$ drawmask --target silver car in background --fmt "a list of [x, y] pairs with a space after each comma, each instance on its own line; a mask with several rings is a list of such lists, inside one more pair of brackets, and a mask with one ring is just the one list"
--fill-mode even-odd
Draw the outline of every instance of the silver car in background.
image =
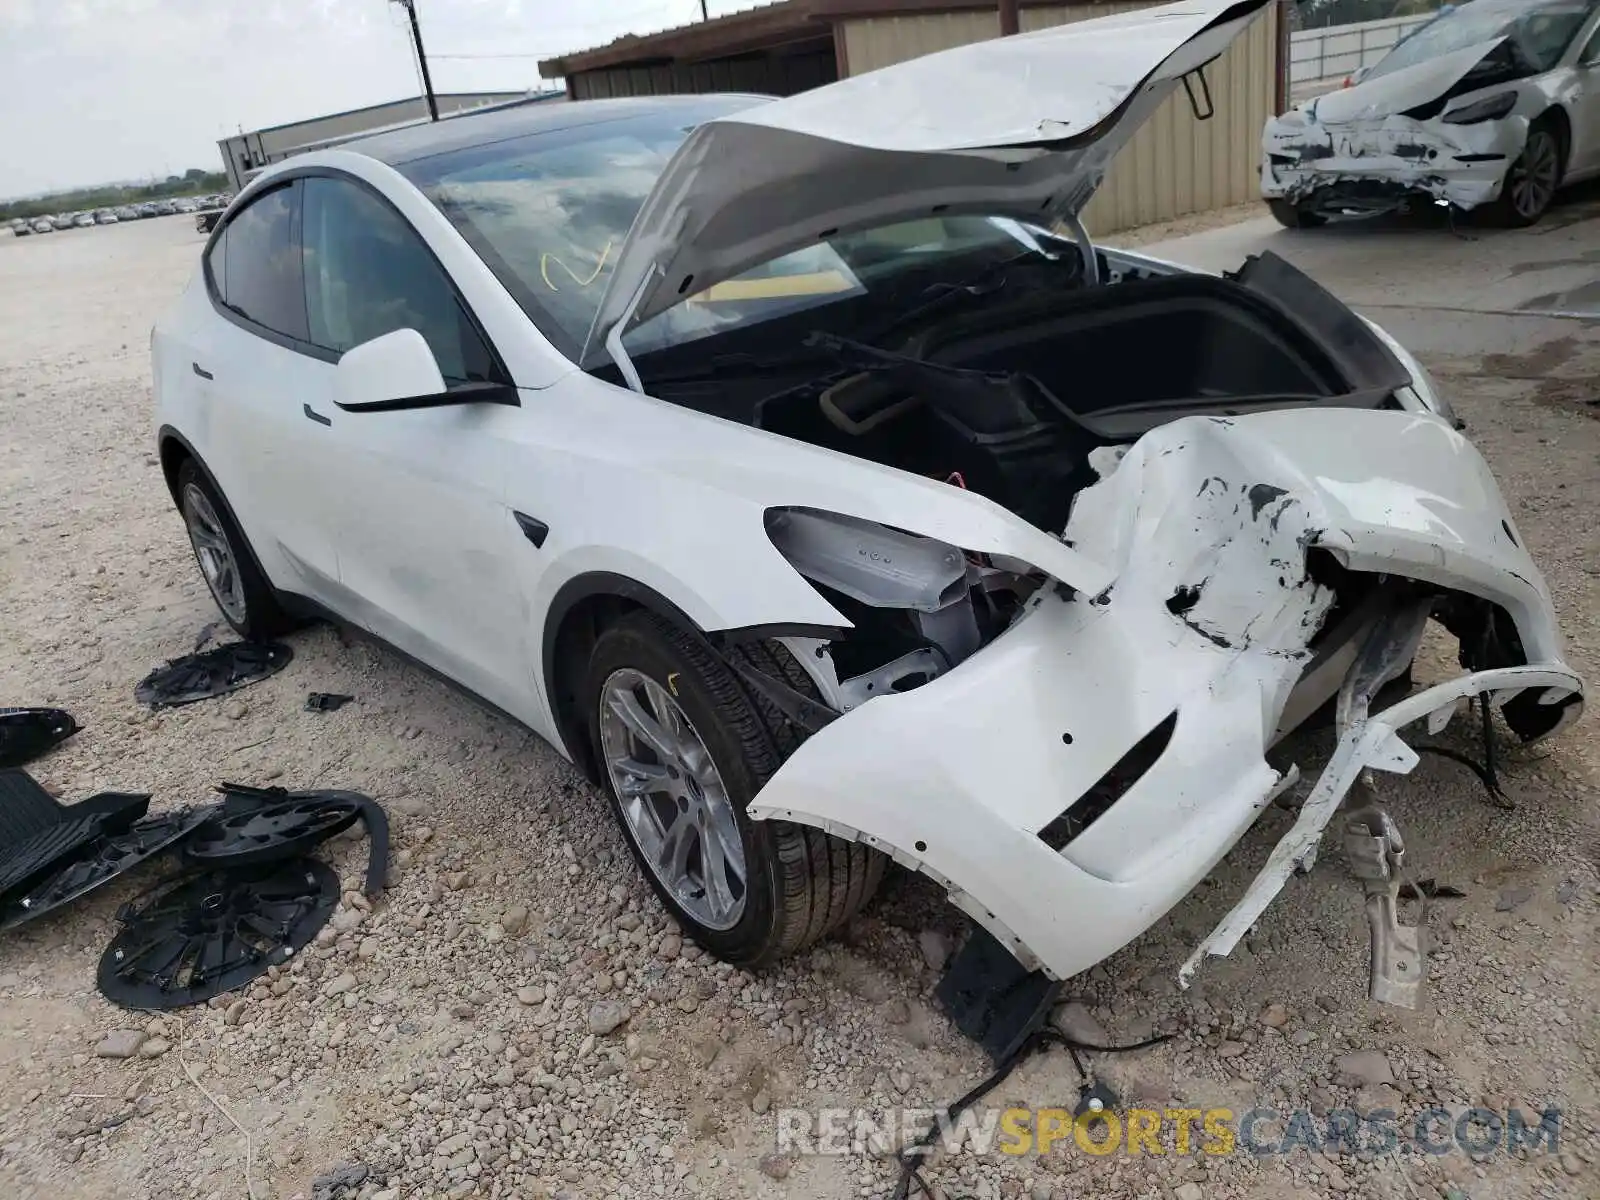
[[1470, 0], [1419, 27], [1347, 87], [1307, 101], [1266, 123], [1263, 135], [1262, 192], [1277, 220], [1289, 227], [1317, 226], [1329, 218], [1378, 215], [1420, 198], [1465, 211], [1484, 207], [1497, 224], [1523, 226], [1538, 221], [1562, 186], [1600, 173], [1600, 0]]

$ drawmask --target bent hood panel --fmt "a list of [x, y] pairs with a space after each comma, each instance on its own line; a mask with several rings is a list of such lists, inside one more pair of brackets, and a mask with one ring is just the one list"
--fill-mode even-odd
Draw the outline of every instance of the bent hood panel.
[[1077, 212], [1093, 193], [1111, 159], [1186, 75], [1219, 55], [1267, 5], [1268, 0], [1188, 0], [1178, 3], [959, 46], [711, 121], [695, 130], [670, 161], [633, 222], [591, 329], [583, 360], [590, 366], [604, 337], [640, 294], [632, 322], [644, 321], [691, 294], [829, 234], [944, 212], [1030, 217]]
[[1324, 124], [1337, 124], [1358, 120], [1381, 119], [1433, 101], [1455, 85], [1505, 39], [1496, 38], [1371, 79], [1308, 101], [1300, 108], [1309, 118]]

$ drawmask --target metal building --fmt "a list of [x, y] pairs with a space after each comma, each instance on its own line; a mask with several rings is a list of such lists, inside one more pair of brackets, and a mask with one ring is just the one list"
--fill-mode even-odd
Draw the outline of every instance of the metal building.
[[[646, 36], [630, 36], [538, 64], [543, 79], [563, 79], [572, 99], [687, 92], [744, 91], [786, 95], [935, 51], [1001, 35], [996, 0], [785, 0], [766, 6]], [[1286, 29], [1275, 6], [1205, 72], [1216, 116], [1200, 122], [1182, 90], [1169, 99], [1114, 161], [1103, 186], [1084, 213], [1086, 224], [1096, 235], [1257, 199], [1260, 132], [1267, 117], [1283, 108], [1287, 55], [1279, 38]], [[1151, 6], [1151, 0], [1019, 0], [1021, 32]]]
[[[426, 97], [418, 96], [233, 135], [217, 142], [232, 189], [236, 192], [248, 178], [263, 167], [296, 153], [322, 148], [353, 137], [430, 119]], [[486, 106], [535, 98], [563, 99], [562, 93], [480, 92], [436, 94], [435, 98], [441, 117]]]

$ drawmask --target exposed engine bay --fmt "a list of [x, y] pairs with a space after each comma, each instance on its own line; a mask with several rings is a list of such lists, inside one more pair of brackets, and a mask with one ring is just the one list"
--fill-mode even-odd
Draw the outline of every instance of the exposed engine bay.
[[[857, 337], [819, 328], [809, 315], [804, 355], [765, 361], [742, 349], [741, 331], [719, 336], [714, 372], [645, 377], [652, 394], [792, 438], [934, 479], [984, 496], [1046, 531], [1064, 531], [1078, 493], [1111, 472], [1121, 455], [1150, 430], [1177, 419], [1308, 407], [1399, 408], [1393, 392], [1406, 381], [1358, 318], [1307, 277], [1273, 254], [1254, 257], [1232, 276], [1144, 272], [1101, 254], [1090, 269], [1073, 248], [1059, 263], [1032, 266], [1017, 288], [987, 282], [935, 291], [932, 299]], [[780, 551], [855, 627], [833, 642], [790, 639], [827, 706], [841, 713], [872, 696], [919, 685], [964, 660], [1003, 631], [1044, 578], [1026, 564], [999, 561], [880, 525], [827, 513], [773, 510], [767, 531]]]

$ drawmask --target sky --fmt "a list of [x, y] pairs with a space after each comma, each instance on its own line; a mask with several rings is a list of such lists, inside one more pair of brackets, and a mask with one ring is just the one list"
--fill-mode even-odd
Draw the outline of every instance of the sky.
[[[391, 0], [0, 0], [0, 200], [101, 183], [164, 177], [192, 167], [221, 170], [216, 141], [233, 133], [421, 94], [404, 11]], [[436, 92], [512, 90], [540, 87], [537, 60], [604, 43], [624, 33], [646, 33], [699, 20], [700, 0], [598, 0], [587, 5], [563, 0], [415, 0]], [[750, 0], [709, 0], [712, 17], [754, 6]]]

